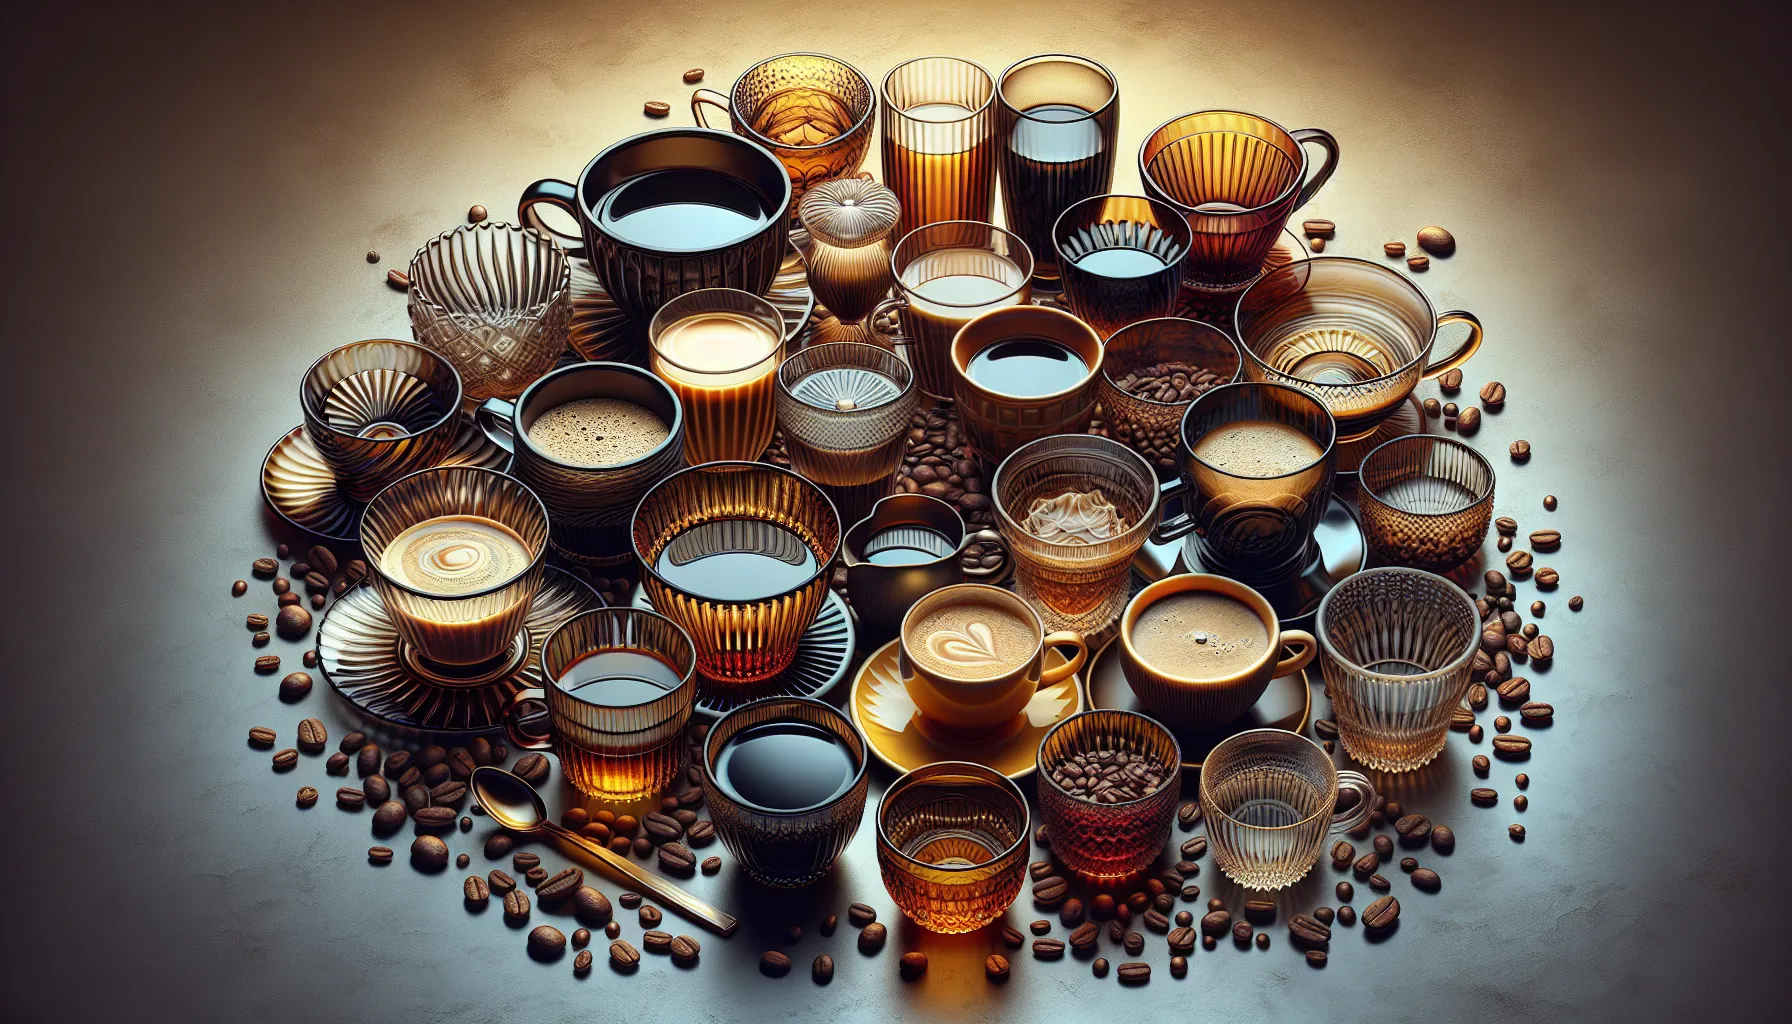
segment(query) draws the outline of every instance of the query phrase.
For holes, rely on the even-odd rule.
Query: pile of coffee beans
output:
[[[1161,789],[1172,769],[1165,762],[1146,753],[1112,749],[1073,752],[1061,758],[1047,769],[1050,778],[1072,796],[1104,804],[1120,803],[1140,799]]]

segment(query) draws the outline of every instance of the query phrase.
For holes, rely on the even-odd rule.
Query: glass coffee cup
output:
[[[1278,729],[1259,729],[1241,732],[1219,743],[1203,761],[1199,787],[1200,803],[1216,865],[1229,879],[1251,889],[1281,889],[1300,881],[1315,866],[1327,835],[1349,831],[1367,821],[1375,809],[1375,789],[1368,779],[1356,771],[1340,770],[1318,745],[1298,734]],[[1339,810],[1339,793],[1347,788],[1357,799]]]
[[[992,310],[965,323],[953,337],[950,352],[953,394],[971,454],[991,470],[1024,444],[1053,435],[1086,433],[1094,413],[1096,387],[1105,355],[1102,341],[1086,323],[1059,309],[1029,305]]]
[[[893,901],[908,918],[931,932],[957,935],[982,928],[1002,916],[1024,887],[1029,815],[1028,801],[1012,780],[984,765],[945,760],[917,768],[894,781],[884,793],[877,811],[877,850],[880,873]]]
[[[446,357],[421,345],[396,340],[378,339],[346,344],[320,357],[301,378],[300,397],[306,435],[333,471],[338,488],[354,501],[365,502],[399,477],[440,464],[451,451],[460,427],[463,390],[458,372]]]
[[[873,318],[900,311],[902,335],[897,341],[913,367],[921,391],[936,398],[949,399],[954,397],[953,338],[967,322],[988,311],[1028,304],[1034,256],[1019,236],[986,222],[958,220],[926,224],[901,237],[889,257],[896,284],[893,296],[874,307]]]
[[[859,169],[870,143],[876,110],[876,93],[870,80],[858,69],[837,58],[820,53],[788,53],[764,59],[741,74],[727,96],[709,89],[695,89],[690,100],[693,119],[706,129],[705,105],[725,110],[732,131],[770,150],[782,163],[791,177],[793,210],[808,188],[823,181],[851,176]]]
[[[1494,501],[1495,475],[1491,464],[1478,452],[1458,439],[1414,433],[1392,439],[1371,450],[1359,468],[1359,509],[1372,556],[1378,563],[1448,573],[1477,555],[1488,533]]]
[[[1106,885],[1134,875],[1156,862],[1167,843],[1180,792],[1183,753],[1177,740],[1163,725],[1137,712],[1095,708],[1072,716],[1055,725],[1041,741],[1036,755],[1040,815],[1051,838],[1054,858],[1081,877]]]
[[[927,56],[900,63],[887,74],[881,88],[883,180],[900,200],[899,237],[923,226],[944,221],[987,221],[992,217],[997,175],[995,83],[988,71],[970,60],[946,56]],[[924,388],[929,378],[922,373]]]
[[[988,585],[967,583],[942,588],[919,599],[905,615],[899,637],[898,674],[912,702],[930,724],[949,731],[976,732],[995,729],[1013,722],[1040,687],[1057,684],[1080,670],[1088,655],[1083,635],[1067,630],[1048,633],[1034,609],[1014,593]],[[1067,663],[1051,667],[1045,666],[1046,649],[1056,646],[1075,649]]]
[[[774,390],[777,416],[792,469],[820,485],[834,503],[843,523],[855,522],[867,515],[876,502],[891,493],[907,447],[907,433],[918,399],[911,368],[891,350],[853,341],[810,345],[785,359],[776,370]]]
[[[775,372],[785,353],[785,324],[777,308],[760,296],[729,287],[688,291],[660,307],[648,325],[651,370],[676,393],[686,414],[684,458],[691,465],[727,461],[750,461],[761,457],[770,443],[776,428]]]

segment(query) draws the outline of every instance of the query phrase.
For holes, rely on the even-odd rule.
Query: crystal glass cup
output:
[[[1339,769],[1317,744],[1297,734],[1277,729],[1258,729],[1239,733],[1218,744],[1203,762],[1198,791],[1216,864],[1227,877],[1248,888],[1274,890],[1295,884],[1314,867],[1327,835],[1349,831],[1366,821],[1374,809],[1376,790],[1363,774]],[[1344,810],[1336,810],[1340,789],[1351,789],[1358,798]]]
[[[906,349],[922,392],[939,399],[953,398],[952,342],[960,328],[980,314],[1002,308],[1025,305],[1029,301],[1033,256],[1021,238],[992,224],[974,221],[952,221],[929,224],[901,237],[890,257],[896,294],[876,307],[873,316],[900,312],[903,336],[896,345]]]
[[[1132,561],[1157,522],[1159,485],[1153,469],[1135,452],[1118,442],[1086,434],[1046,437],[1017,448],[997,469],[991,487],[999,528],[1014,560],[1016,592],[1037,608],[1048,629],[1068,629],[1098,637],[1116,622],[1127,603]]]
[[[377,339],[343,345],[319,358],[301,378],[300,397],[306,434],[334,472],[338,487],[354,501],[364,502],[401,476],[439,464],[451,451],[461,423],[462,383],[450,360],[423,346],[401,341]]]
[[[572,310],[569,260],[552,238],[533,229],[488,221],[456,228],[437,237],[418,250],[409,267],[408,310],[416,340],[448,357],[462,378],[465,401],[475,404],[494,397],[511,399],[553,367],[566,345]]]
[[[1035,286],[1057,289],[1060,272],[1052,243],[1053,224],[1071,204],[1109,190],[1113,178],[1120,110],[1117,81],[1106,67],[1088,58],[1065,54],[1047,54],[1028,57],[1008,67],[997,80],[997,130],[1002,200],[1008,226],[1025,240],[1035,256]]]
[[[1416,434],[1393,438],[1372,450],[1359,468],[1359,509],[1374,561],[1444,574],[1474,558],[1487,537],[1494,500],[1495,472],[1487,460],[1470,446],[1454,438]]]
[[[724,846],[749,876],[763,885],[793,889],[818,881],[853,838],[861,822],[868,788],[869,743],[847,715],[823,702],[809,698],[779,697],[750,702],[725,715],[707,733],[703,749],[703,788],[709,815]],[[834,798],[814,806],[796,809],[776,809],[760,806],[739,797],[717,782],[717,757],[729,741],[746,729],[777,722],[794,722],[824,729],[840,741],[856,761],[856,773],[850,785]]]
[[[1029,812],[1028,801],[1013,781],[984,765],[944,760],[901,775],[885,792],[877,810],[877,855],[884,886],[903,914],[930,932],[952,934],[971,932],[997,920],[1016,899],[1024,885]]]
[[[862,72],[838,58],[818,53],[788,53],[764,59],[740,75],[728,96],[705,88],[692,92],[691,111],[698,125],[709,129],[704,106],[722,109],[733,131],[774,153],[791,176],[793,211],[807,189],[820,182],[852,175],[859,169],[870,142],[876,109],[876,95],[872,83]]]
[[[1123,327],[1106,339],[1098,395],[1108,436],[1133,448],[1151,464],[1161,481],[1176,477],[1180,426],[1187,409],[1199,392],[1236,381],[1240,360],[1236,343],[1222,330],[1198,321],[1173,317],[1143,320]],[[1066,272],[1067,292],[1075,269]]]
[[[711,288],[687,292],[661,306],[649,323],[650,369],[675,391],[685,412],[685,459],[691,465],[724,461],[752,461],[762,456],[772,440],[776,424],[775,373],[786,347],[784,320],[775,306],[756,295],[731,288]],[[674,354],[667,343],[669,329],[688,319],[717,314],[751,321],[765,330],[764,345],[731,349],[717,348],[713,358],[693,359],[682,347]]]
[[[460,466],[423,470],[394,482],[371,500],[361,522],[360,538],[374,587],[391,616],[400,638],[426,660],[454,667],[478,666],[506,655],[514,645],[527,640],[524,623],[541,582],[549,534],[549,516],[543,503],[524,483],[504,474],[483,468]],[[466,516],[493,521],[516,536],[529,550],[530,563],[515,574],[473,592],[435,593],[417,588],[386,569],[384,556],[390,543],[410,527],[436,518]]]
[[[654,612],[631,608],[602,608],[571,617],[546,637],[542,648],[543,687],[522,689],[513,694],[505,725],[511,745],[521,749],[553,751],[568,782],[581,793],[606,800],[631,801],[664,791],[679,775],[682,751],[681,732],[690,719],[697,692],[695,649],[681,627]],[[608,691],[634,697],[625,703],[606,696],[606,681],[621,677],[625,685],[637,667],[627,661],[616,662],[612,676],[568,673],[582,659],[617,657],[658,661],[679,682],[655,696],[643,685]],[[546,735],[531,733],[523,714],[536,704],[546,704],[548,717]]]
[[[912,370],[895,352],[870,344],[846,342],[812,345],[784,360],[776,375],[776,408],[792,468],[820,485],[834,503],[843,523],[855,523],[870,513],[873,504],[890,493],[907,444],[907,432],[918,401]]]
[[[997,466],[1022,445],[1048,436],[1086,433],[1093,416],[1097,393],[1096,383],[1104,361],[1104,347],[1092,328],[1070,314],[1051,307],[1026,305],[993,310],[968,321],[951,339],[951,388],[971,454],[986,470]],[[1010,382],[1000,377],[978,379],[972,366],[980,354],[1004,342],[1042,339],[1074,355],[1081,364],[1080,374],[1068,385],[1049,393],[1002,386]]]
[[[1191,242],[1187,221],[1169,204],[1136,195],[1093,195],[1065,207],[1050,231],[1048,251],[1054,252],[1065,299],[1071,311],[1106,338],[1135,322],[1169,316],[1176,310],[1183,274],[1183,258]]]
[[[919,227],[942,221],[989,221],[993,211],[997,166],[995,100],[995,83],[987,70],[968,60],[944,56],[914,58],[893,68],[884,79],[881,96],[883,122],[882,177],[899,199],[901,214],[897,235],[905,235]]]
[[[1382,568],[1358,572],[1333,588],[1320,602],[1315,627],[1323,655],[1322,668],[1345,750],[1356,760],[1382,771],[1407,772],[1429,763],[1444,748],[1451,716],[1469,687],[1481,620],[1469,596],[1447,579],[1412,568]]]
[[[1060,862],[1080,876],[1100,882],[1112,882],[1137,874],[1155,861],[1166,845],[1180,792],[1181,754],[1177,741],[1166,728],[1144,715],[1124,710],[1102,709],[1081,712],[1057,724],[1041,741],[1037,755],[1039,811],[1052,840],[1052,852]],[[1121,754],[1161,767],[1162,782],[1156,789],[1135,798],[1119,800],[1075,795],[1058,777],[1059,764],[1073,755],[1092,755],[1103,764]]]

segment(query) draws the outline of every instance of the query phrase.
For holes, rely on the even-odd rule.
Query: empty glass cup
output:
[[[423,346],[395,340],[377,339],[346,344],[320,357],[302,377],[300,396],[306,434],[333,472],[338,486],[352,501],[365,502],[389,484],[407,474],[439,464],[450,453],[461,424],[462,383],[449,359]]]
[[[1019,894],[1025,881],[1029,807],[1018,786],[1000,773],[980,764],[945,760],[916,769],[895,780],[885,792],[877,811],[877,851],[880,870],[887,891],[902,913],[929,931],[952,934],[974,931],[1001,917]]]
[[[1379,445],[1366,456],[1359,471],[1360,512],[1373,559],[1379,563],[1446,573],[1475,557],[1487,537],[1494,500],[1495,476],[1491,464],[1472,447],[1454,438],[1416,434],[1398,437]]]
[[[1295,733],[1273,728],[1244,731],[1223,741],[1205,757],[1200,776],[1200,801],[1216,865],[1231,880],[1252,889],[1279,889],[1296,883],[1313,868],[1327,835],[1348,831],[1366,821],[1374,810],[1375,789],[1362,773],[1338,769],[1318,745]],[[1353,791],[1358,799],[1343,810],[1336,810],[1340,788]]]

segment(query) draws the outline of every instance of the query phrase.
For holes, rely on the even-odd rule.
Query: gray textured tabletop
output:
[[[1781,1002],[1773,973],[1787,949],[1784,597],[1788,448],[1782,399],[1784,183],[1784,7],[1506,4],[1471,13],[1455,3],[912,3],[858,6],[786,2],[165,8],[7,4],[5,203],[9,419],[5,630],[8,907],[0,1016],[21,1020],[1045,1019],[1190,1015],[1401,1020],[1760,1019]],[[1536,684],[1559,716],[1528,763],[1530,810],[1511,810],[1513,766],[1495,765],[1499,810],[1469,805],[1471,743],[1454,733],[1440,761],[1385,788],[1458,832],[1436,896],[1391,875],[1406,912],[1386,942],[1340,928],[1327,969],[1310,969],[1277,926],[1270,951],[1200,950],[1180,981],[1152,935],[1150,985],[1126,990],[1073,959],[1043,964],[1019,953],[1007,986],[984,981],[989,934],[936,938],[901,922],[880,886],[869,824],[826,882],[794,894],[760,891],[731,867],[691,884],[745,921],[689,971],[656,957],[633,977],[529,960],[522,932],[462,908],[458,877],[368,866],[366,817],[292,806],[298,784],[333,789],[316,758],[283,776],[243,740],[249,728],[320,716],[337,736],[356,723],[324,687],[290,707],[250,667],[245,611],[227,587],[282,538],[263,513],[254,474],[270,442],[299,421],[294,384],[317,354],[354,338],[410,336],[404,305],[383,274],[478,202],[507,217],[521,187],[540,176],[572,177],[606,143],[649,127],[641,102],[664,99],[686,123],[683,69],[702,65],[718,88],[759,57],[796,48],[836,53],[877,77],[904,57],[946,51],[997,69],[1027,54],[1064,49],[1104,60],[1121,80],[1123,152],[1173,113],[1231,106],[1334,132],[1344,152],[1338,174],[1305,213],[1339,221],[1331,253],[1379,258],[1380,243],[1437,222],[1456,232],[1461,251],[1418,279],[1440,306],[1477,311],[1489,334],[1467,377],[1505,382],[1512,397],[1473,440],[1499,470],[1498,512],[1565,533],[1547,625],[1561,652]],[[760,977],[756,957],[791,922],[807,928],[792,957],[837,956],[834,984]],[[858,898],[891,924],[890,948],[870,959],[814,924]],[[1329,902],[1335,872],[1326,864],[1284,896],[1284,914]],[[896,954],[915,947],[932,957],[922,981],[899,980]],[[1206,858],[1199,880],[1208,894],[1243,901]],[[1514,467],[1504,447],[1522,436],[1537,454]],[[1115,187],[1139,186],[1128,155]]]

